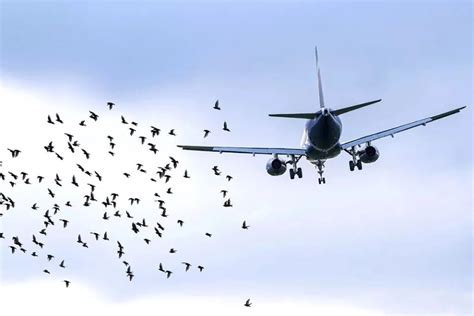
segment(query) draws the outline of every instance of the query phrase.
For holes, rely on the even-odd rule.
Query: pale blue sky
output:
[[[113,99],[123,111],[179,130],[179,143],[293,147],[298,146],[303,126],[301,121],[268,119],[266,113],[312,111],[317,107],[317,99],[313,47],[318,44],[326,103],[335,108],[380,98],[383,103],[343,116],[343,140],[349,139],[472,103],[472,3],[451,1],[323,2],[171,2],[49,2],[1,1],[1,51],[0,68],[2,81],[50,91],[73,86],[98,104]],[[286,175],[278,179],[267,176],[264,168],[265,158],[176,152],[194,168],[194,173],[206,175],[209,167],[217,163],[237,176],[233,191],[245,217],[253,224],[250,233],[242,238],[240,229],[233,231],[231,224],[220,208],[213,208],[200,219],[202,223],[213,227],[222,237],[209,249],[201,249],[191,241],[181,241],[191,255],[205,257],[210,271],[203,280],[200,275],[181,278],[157,290],[152,276],[138,280],[134,287],[115,282],[116,274],[103,274],[106,262],[89,274],[89,266],[76,267],[76,278],[93,285],[109,298],[168,292],[184,292],[209,294],[253,292],[255,296],[343,299],[362,306],[400,313],[438,312],[469,313],[472,284],[472,109],[468,109],[456,116],[378,143],[382,159],[359,173],[351,174],[347,166],[348,157],[343,155],[327,163],[327,186],[318,187],[313,167],[304,162],[305,179],[291,183]],[[29,268],[29,263],[4,255],[3,280],[12,281],[37,277],[37,271]],[[218,134],[217,130],[225,118],[233,131],[230,135]],[[216,132],[204,142],[199,130],[213,125]],[[217,114],[209,110],[216,98],[220,99],[224,112]],[[205,190],[197,178],[193,190]],[[58,109],[67,113],[68,104],[58,104]],[[143,269],[153,261],[143,258]],[[88,110],[96,106],[89,103],[83,109]],[[100,249],[90,249],[100,256]]]

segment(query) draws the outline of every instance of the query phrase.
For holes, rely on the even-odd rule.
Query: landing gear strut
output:
[[[291,179],[293,180],[295,178],[295,174],[296,175],[301,179],[303,175],[302,173],[302,169],[298,167],[297,168],[297,163],[298,163],[302,156],[300,156],[297,158],[293,155],[291,155],[291,160],[286,163],[293,165],[291,166],[293,167],[289,170],[290,178]]]
[[[321,184],[326,184],[324,176],[323,178],[324,168],[324,161],[320,160],[319,159],[316,163],[316,167],[318,168],[317,174],[318,172],[319,176],[318,183]]]
[[[362,170],[362,163],[358,156],[357,152],[355,147],[351,147],[353,148],[349,151],[348,151],[351,156],[352,156],[352,160],[350,161],[349,162],[349,167],[350,171],[354,171],[356,166],[358,170]]]

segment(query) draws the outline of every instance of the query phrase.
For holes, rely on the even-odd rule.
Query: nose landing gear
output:
[[[317,173],[319,174],[318,183],[321,184],[326,184],[324,176],[323,178],[324,168],[323,170],[325,161],[319,160],[315,164],[318,170]]]

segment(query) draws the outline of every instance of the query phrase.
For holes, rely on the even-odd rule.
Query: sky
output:
[[[173,316],[196,311],[210,315],[260,315],[297,313],[303,315],[472,315],[472,3],[456,1],[374,1],[356,2],[218,1],[138,2],[114,1],[0,1],[0,64],[1,136],[0,150],[1,172],[28,170],[29,174],[61,175],[66,183],[74,173],[80,179],[81,189],[54,186],[63,201],[71,200],[75,207],[60,212],[71,221],[67,230],[56,228],[45,238],[47,250],[57,255],[53,262],[20,254],[10,255],[11,235],[28,241],[42,223],[41,215],[30,210],[31,204],[52,205],[45,191],[55,183],[11,187],[7,181],[0,181],[0,192],[15,197],[18,207],[0,217],[0,230],[7,238],[0,241],[0,297],[5,298],[2,307],[13,315],[31,312],[31,307],[58,316],[67,308],[78,315],[110,310],[117,315],[154,309]],[[325,164],[326,185],[319,187],[314,167],[302,160],[304,179],[291,181],[288,176],[270,177],[265,171],[266,157],[187,152],[176,149],[177,144],[280,147],[298,148],[303,128],[303,121],[268,118],[267,113],[308,112],[318,109],[314,46],[318,46],[326,105],[337,108],[380,98],[382,102],[342,116],[344,141],[463,106],[469,107],[449,118],[375,142],[381,159],[357,172],[348,171],[349,156],[343,154]],[[103,173],[105,181],[97,186],[98,192],[118,191],[124,204],[129,196],[166,195],[171,218],[161,218],[152,199],[130,209],[137,218],[166,223],[166,237],[146,245],[121,218],[103,222],[101,207],[81,208],[87,180],[80,177],[74,163],[82,163]],[[165,195],[168,184],[153,184],[141,174],[127,180],[120,176],[141,161],[149,171],[166,163],[170,154],[181,162],[170,183],[175,194]],[[68,153],[63,145],[64,162],[53,158],[42,149],[50,141],[64,145],[64,132],[73,133],[92,154],[91,161]],[[163,132],[156,140],[161,153],[152,156],[120,123],[120,115],[138,122],[137,134],[149,136],[149,125],[159,126]],[[137,276],[129,283],[122,263],[116,259],[116,245],[92,241],[89,231],[106,231],[126,245],[127,258]],[[117,157],[106,156],[107,134],[117,138]],[[185,273],[180,262],[186,260],[206,267],[202,274],[194,270]],[[235,207],[223,209],[220,189],[227,189]],[[46,117],[59,112],[65,124],[46,124]],[[231,182],[212,174],[213,165],[235,178]],[[168,280],[157,269],[160,261],[175,272]],[[80,232],[90,243],[86,250],[74,242]],[[21,148],[20,156],[12,160],[7,148]],[[60,270],[54,262],[64,257],[68,268]],[[88,119],[90,109],[100,115],[97,123]],[[229,122],[230,134],[221,130],[223,120]],[[112,112],[106,109],[107,100],[117,103]],[[217,98],[223,111],[211,110]],[[62,279],[71,279],[71,287],[65,290]],[[212,131],[207,139],[201,137],[205,127]],[[254,304],[249,308],[242,306],[249,296]],[[243,219],[251,226],[247,232],[241,229]],[[172,246],[179,250],[175,255],[167,253]],[[181,178],[185,168],[192,179]],[[178,218],[186,222],[181,228],[175,223]],[[165,134],[174,127],[177,137]],[[212,239],[202,236],[207,231],[214,233]],[[47,267],[52,272],[49,277],[41,271]],[[76,123],[87,120],[86,129]]]

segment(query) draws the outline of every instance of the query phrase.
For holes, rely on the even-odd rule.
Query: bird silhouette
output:
[[[209,135],[210,131],[210,130],[205,129],[203,130],[204,134],[203,138],[205,138]]]
[[[90,115],[89,117],[95,121],[97,121],[97,120],[99,116],[95,113],[91,111],[89,111]]]
[[[250,302],[250,298],[248,299],[247,300],[244,305],[244,306],[249,307],[251,307],[252,303]]]
[[[56,122],[63,124],[63,122],[60,117],[58,113],[56,113],[55,117],[56,115]]]
[[[113,106],[116,104],[112,102],[107,102],[107,107],[108,105],[109,110],[112,110]]]
[[[243,221],[242,225],[242,229],[249,229],[247,228],[251,227],[246,224],[246,221]]]
[[[228,122],[224,121],[223,126],[223,130],[229,132],[230,132],[230,130],[227,125],[227,123]]]
[[[21,150],[15,149],[8,149],[8,152],[9,150],[12,156],[12,158],[14,158],[18,157],[19,153],[21,153]]]
[[[176,136],[175,131],[174,129],[171,129],[168,134],[174,136]]]
[[[219,102],[218,98],[215,102],[214,107],[213,105],[213,109],[217,110],[221,110],[221,108],[219,106]]]
[[[185,262],[183,262],[181,263],[185,265],[185,272],[186,272],[190,269],[191,265],[192,264]]]

